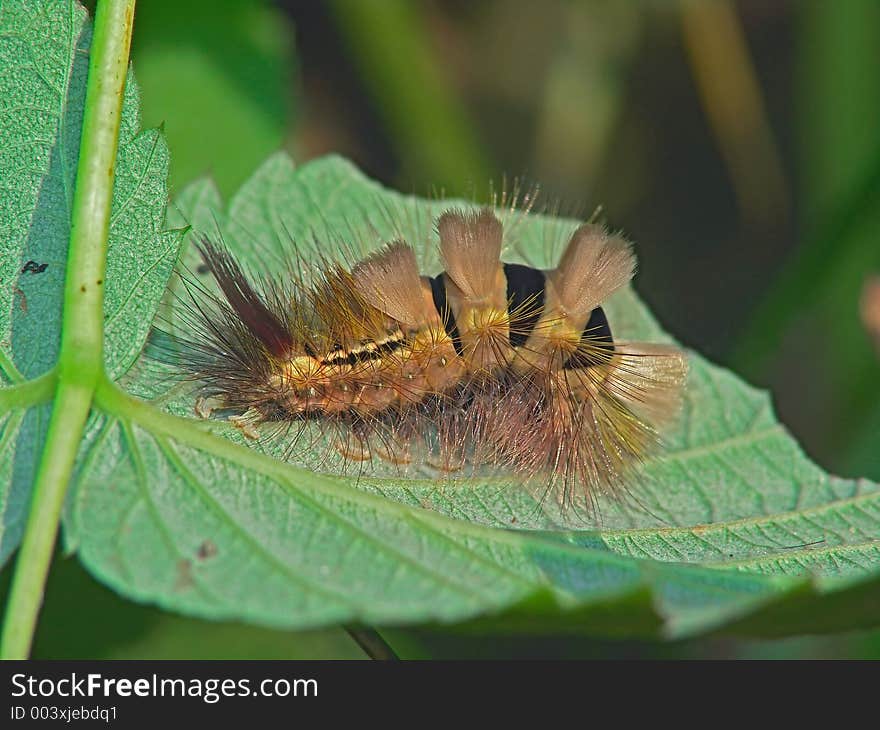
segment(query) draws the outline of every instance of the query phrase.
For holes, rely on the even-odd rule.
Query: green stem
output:
[[[0,416],[13,409],[24,408],[51,400],[56,388],[56,373],[54,369],[33,380],[26,381],[4,388],[0,389]]]
[[[861,227],[875,217],[880,201],[880,154],[876,154],[863,175],[842,195],[824,223],[815,227],[812,235],[780,275],[764,299],[756,308],[732,355],[732,359],[739,369],[753,375],[759,374],[778,346],[779,341],[793,321],[803,313],[805,307],[826,293],[846,257],[853,254],[853,246],[859,244],[855,236]]]
[[[92,392],[86,387],[59,384],[43,457],[37,475],[24,537],[20,550],[4,623],[0,655],[4,659],[24,659],[29,655],[56,538],[64,497],[92,399]]]
[[[14,362],[0,348],[0,372],[4,373],[12,383],[20,383],[24,381],[24,379],[15,366]]]
[[[103,373],[103,286],[118,137],[128,63],[135,0],[102,0],[97,8],[88,77],[83,124],[72,213],[72,226],[65,287],[56,397],[40,465],[37,472],[28,519],[9,598],[0,646],[2,659],[26,658],[30,651],[58,529],[64,499],[96,387]]]

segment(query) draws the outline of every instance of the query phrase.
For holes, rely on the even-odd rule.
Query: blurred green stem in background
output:
[[[859,320],[858,300],[865,277],[880,267],[880,115],[880,4],[873,0],[849,0],[845,4],[814,0],[798,4],[797,106],[800,129],[800,228],[803,244],[753,314],[734,352],[735,365],[752,378],[766,375],[782,339],[798,324],[815,336],[814,357],[828,380],[830,409],[822,413],[830,450],[839,465],[845,461],[840,455],[852,441],[858,441],[880,399],[880,366]],[[862,471],[856,463],[847,466]]]
[[[558,21],[562,27],[554,39],[553,53],[539,92],[534,150],[537,179],[585,200],[593,199],[596,190],[608,184],[601,179],[606,170],[614,170],[610,153],[614,136],[620,124],[635,57],[644,36],[646,20],[635,3],[565,3]],[[551,13],[551,8],[541,7],[535,11],[546,17]]]
[[[747,231],[781,230],[789,217],[789,194],[781,160],[767,116],[762,94],[739,16],[730,0],[681,0],[681,17],[684,42],[701,102],[725,161],[736,194],[739,210]]]
[[[490,180],[494,171],[483,152],[467,113],[443,73],[448,66],[433,50],[431,39],[427,32],[422,3],[403,0],[383,0],[379,2],[361,2],[357,0],[333,0],[330,4],[336,21],[367,87],[399,153],[403,169],[415,180],[429,180],[438,189],[450,194],[468,192]]]
[[[264,158],[284,144],[296,113],[294,81],[297,61],[293,52],[293,30],[282,10],[263,0],[244,2],[237,0],[151,0],[139,6],[132,47],[133,62],[141,91],[143,127],[162,125],[172,154],[170,176],[172,190],[202,175],[211,175],[223,195],[231,195]]]

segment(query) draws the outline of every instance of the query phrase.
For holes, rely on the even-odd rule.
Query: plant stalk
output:
[[[417,172],[432,179],[434,184],[448,194],[473,192],[479,188],[467,186],[484,184],[490,180],[492,167],[484,154],[465,107],[456,95],[444,73],[447,63],[433,51],[422,4],[396,0],[368,3],[357,0],[332,0],[329,7],[367,87],[373,97],[410,175]]]
[[[397,661],[399,658],[393,649],[377,631],[368,627],[357,625],[345,626],[346,631],[368,657],[374,660],[391,661]]]
[[[25,659],[30,652],[56,538],[63,503],[97,385],[103,374],[103,295],[107,245],[120,122],[128,64],[135,0],[100,0],[96,12],[72,212],[72,222],[65,289],[56,395],[46,441],[35,481],[29,514],[12,584],[0,644],[0,658]]]

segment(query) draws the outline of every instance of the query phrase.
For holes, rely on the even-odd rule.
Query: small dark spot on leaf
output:
[[[192,565],[190,560],[182,559],[177,563],[177,578],[175,584],[175,591],[184,591],[193,587],[194,583],[192,572]]]
[[[517,519],[514,515],[511,520],[511,524],[513,524],[517,523]]]
[[[81,292],[86,292],[86,287],[87,286],[83,285],[81,287]]]
[[[103,279],[98,279],[96,283],[99,286],[103,284]]]
[[[25,294],[19,287],[15,286],[14,291],[18,298],[19,307],[24,314],[27,314],[28,310],[27,298]]]
[[[197,557],[201,560],[207,560],[217,555],[218,551],[217,547],[211,540],[207,539],[202,542],[197,551]]]
[[[201,262],[196,268],[196,273],[203,275],[209,273],[210,269],[207,264]]]
[[[39,274],[44,272],[48,268],[48,263],[38,263],[30,259],[24,266],[21,273],[28,273]]]

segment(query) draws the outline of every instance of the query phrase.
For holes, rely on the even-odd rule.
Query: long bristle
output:
[[[608,235],[601,226],[586,224],[578,228],[572,236],[555,272],[555,282],[559,296],[565,308],[575,317],[587,316],[613,293],[629,282],[635,271],[635,259],[629,244],[620,237]]]
[[[446,273],[469,300],[480,300],[486,292],[492,290],[500,263],[503,229],[500,221],[491,210],[485,209],[475,213],[449,211],[440,216],[437,226],[440,240],[440,247]]]
[[[260,342],[276,357],[283,357],[291,351],[294,345],[294,341],[284,322],[272,311],[255,291],[246,278],[237,262],[225,251],[205,237],[196,246],[225,296],[226,300],[241,320]]]
[[[352,271],[353,283],[359,293],[368,303],[394,320],[412,327],[420,326],[432,318],[421,289],[421,279],[414,251],[405,241],[395,241],[356,265]]]

